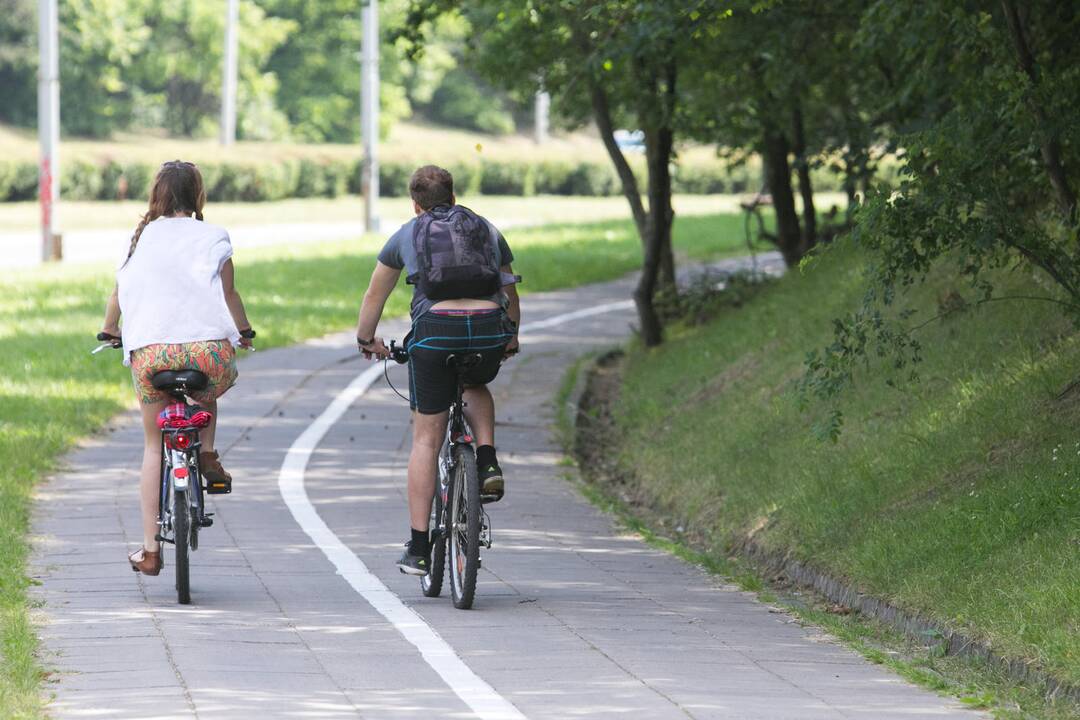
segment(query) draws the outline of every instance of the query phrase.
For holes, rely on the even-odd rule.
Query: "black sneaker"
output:
[[[411,554],[409,542],[405,544],[405,549],[397,564],[401,573],[418,576],[423,576],[428,574],[430,565],[428,557],[421,555],[415,555]]]
[[[478,466],[478,474],[481,491],[481,499],[482,503],[495,502],[499,500],[503,497],[505,484],[503,474],[501,469],[497,462],[493,462],[488,464]]]

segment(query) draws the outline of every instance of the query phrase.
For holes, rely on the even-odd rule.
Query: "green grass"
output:
[[[520,226],[556,223],[578,223],[620,219],[630,216],[624,197],[535,196],[526,198],[505,196],[463,196],[460,201],[496,221],[513,221]],[[334,199],[322,198],[296,199],[259,203],[212,203],[206,207],[206,221],[226,226],[316,222],[363,222],[363,206],[360,197],[349,196]],[[62,230],[119,229],[118,241],[122,243],[125,232],[129,234],[148,207],[144,201],[65,201],[60,204]],[[681,216],[739,212],[739,195],[680,195],[673,197],[674,210]],[[0,227],[5,231],[36,231],[40,222],[40,208],[37,202],[0,203]],[[385,224],[411,216],[412,206],[409,198],[381,198],[379,212]],[[816,196],[818,203],[843,204],[843,199],[838,193],[821,193]]]
[[[129,374],[115,354],[89,356],[113,280],[108,267],[60,267],[23,272],[0,286],[0,410],[0,717],[33,716],[42,713],[38,686],[42,671],[34,659],[35,638],[27,615],[26,534],[33,483],[56,466],[56,459],[80,437],[91,433],[117,412],[135,403]],[[237,253],[237,281],[263,348],[279,346],[352,326],[381,241],[373,236],[353,241],[299,246],[278,246]],[[528,293],[614,278],[636,268],[640,261],[639,243],[629,221],[615,221],[586,225],[562,225],[517,230],[506,234],[516,254],[515,269],[526,278],[521,291]],[[676,245],[686,256],[701,258],[743,253],[741,219],[733,214],[678,219],[675,228]],[[403,284],[390,297],[387,314],[407,313],[409,295]]]
[[[854,306],[862,294],[860,254],[840,246],[804,274],[793,273],[740,310],[725,310],[708,326],[674,329],[663,348],[628,354],[624,389],[616,411],[621,446],[619,461],[635,469],[644,501],[687,529],[687,537],[722,555],[748,536],[771,550],[793,553],[901,607],[944,622],[990,644],[996,650],[1034,663],[1069,683],[1080,681],[1080,392],[1058,400],[1058,394],[1080,374],[1080,335],[1051,304],[1020,301],[990,304],[931,325],[920,333],[925,355],[919,383],[886,386],[887,370],[873,361],[842,404],[847,423],[838,445],[821,444],[809,430],[822,408],[801,411],[791,391],[806,352],[831,340],[830,320]],[[936,314],[937,299],[953,288],[943,271],[910,295],[921,318]],[[1048,292],[1031,274],[1017,271],[997,276],[1004,289],[1044,295]]]

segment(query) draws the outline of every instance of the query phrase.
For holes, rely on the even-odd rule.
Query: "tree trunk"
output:
[[[676,286],[676,268],[670,231],[667,240],[663,245],[661,249],[659,281],[659,288],[666,290],[674,290]]]
[[[642,202],[637,180],[624,155],[614,139],[614,129],[607,94],[595,79],[590,86],[591,101],[594,120],[597,125],[601,138],[618,174],[623,192],[631,208],[633,218],[640,238],[644,246],[646,239],[647,214]]]
[[[639,317],[642,340],[647,347],[659,345],[663,340],[662,326],[654,306],[654,302],[665,246],[670,252],[673,215],[671,204],[671,182],[669,166],[673,143],[673,133],[670,127],[660,127],[645,129],[645,139],[648,170],[648,184],[649,210],[642,272],[633,296]]]
[[[1009,31],[1016,53],[1019,67],[1027,76],[1032,86],[1028,104],[1041,131],[1040,149],[1044,167],[1062,210],[1070,219],[1075,218],[1077,207],[1077,198],[1069,183],[1061,158],[1061,147],[1059,135],[1051,130],[1045,110],[1039,103],[1034,92],[1039,86],[1038,72],[1026,36],[1022,18],[1014,0],[1002,0],[1002,5]]]
[[[803,221],[800,248],[800,257],[810,250],[817,242],[816,215],[808,161],[806,156],[805,129],[800,100],[796,100],[793,112],[793,146],[800,193],[803,203]]]
[[[801,258],[800,248],[802,241],[791,183],[791,173],[788,158],[788,143],[786,138],[772,127],[764,127],[763,160],[766,178],[771,194],[777,221],[777,245],[788,267],[794,267]]]

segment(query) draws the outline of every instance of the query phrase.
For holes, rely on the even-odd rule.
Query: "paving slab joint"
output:
[[[884,600],[862,592],[854,585],[823,570],[810,561],[796,559],[791,552],[767,549],[751,539],[742,539],[733,546],[733,553],[746,562],[765,578],[776,579],[812,592],[818,597],[842,608],[876,620],[918,642],[933,638],[943,646],[947,655],[979,661],[1017,683],[1039,689],[1050,703],[1069,703],[1080,708],[1080,686],[1064,681],[1037,665],[996,651],[987,644],[963,632],[950,628],[944,623],[905,610]],[[582,470],[583,479],[591,484],[596,478],[587,470],[593,465],[583,460],[587,445],[593,447],[589,454],[595,458],[597,447],[610,447],[612,440],[608,437],[613,429],[605,420],[610,414],[611,404],[621,384],[621,350],[613,350],[595,357],[579,371],[578,383],[582,390],[572,396],[577,405],[574,417],[574,436],[569,444]],[[604,472],[626,473],[628,469],[604,463]],[[595,381],[601,374],[608,377],[602,381]]]

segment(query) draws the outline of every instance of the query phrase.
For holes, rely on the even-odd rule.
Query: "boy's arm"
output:
[[[507,309],[507,314],[514,323],[516,328],[520,328],[520,300],[515,284],[504,286],[503,290],[507,297],[508,302]],[[506,350],[507,354],[511,354],[516,353],[519,348],[519,341],[516,334],[507,345]],[[500,271],[508,275],[513,275],[512,266],[508,264],[501,267]]]
[[[364,295],[358,317],[357,336],[358,342],[370,340],[364,347],[365,357],[374,354],[383,358],[388,352],[380,339],[375,334],[387,299],[396,286],[401,271],[377,261],[368,287]]]

